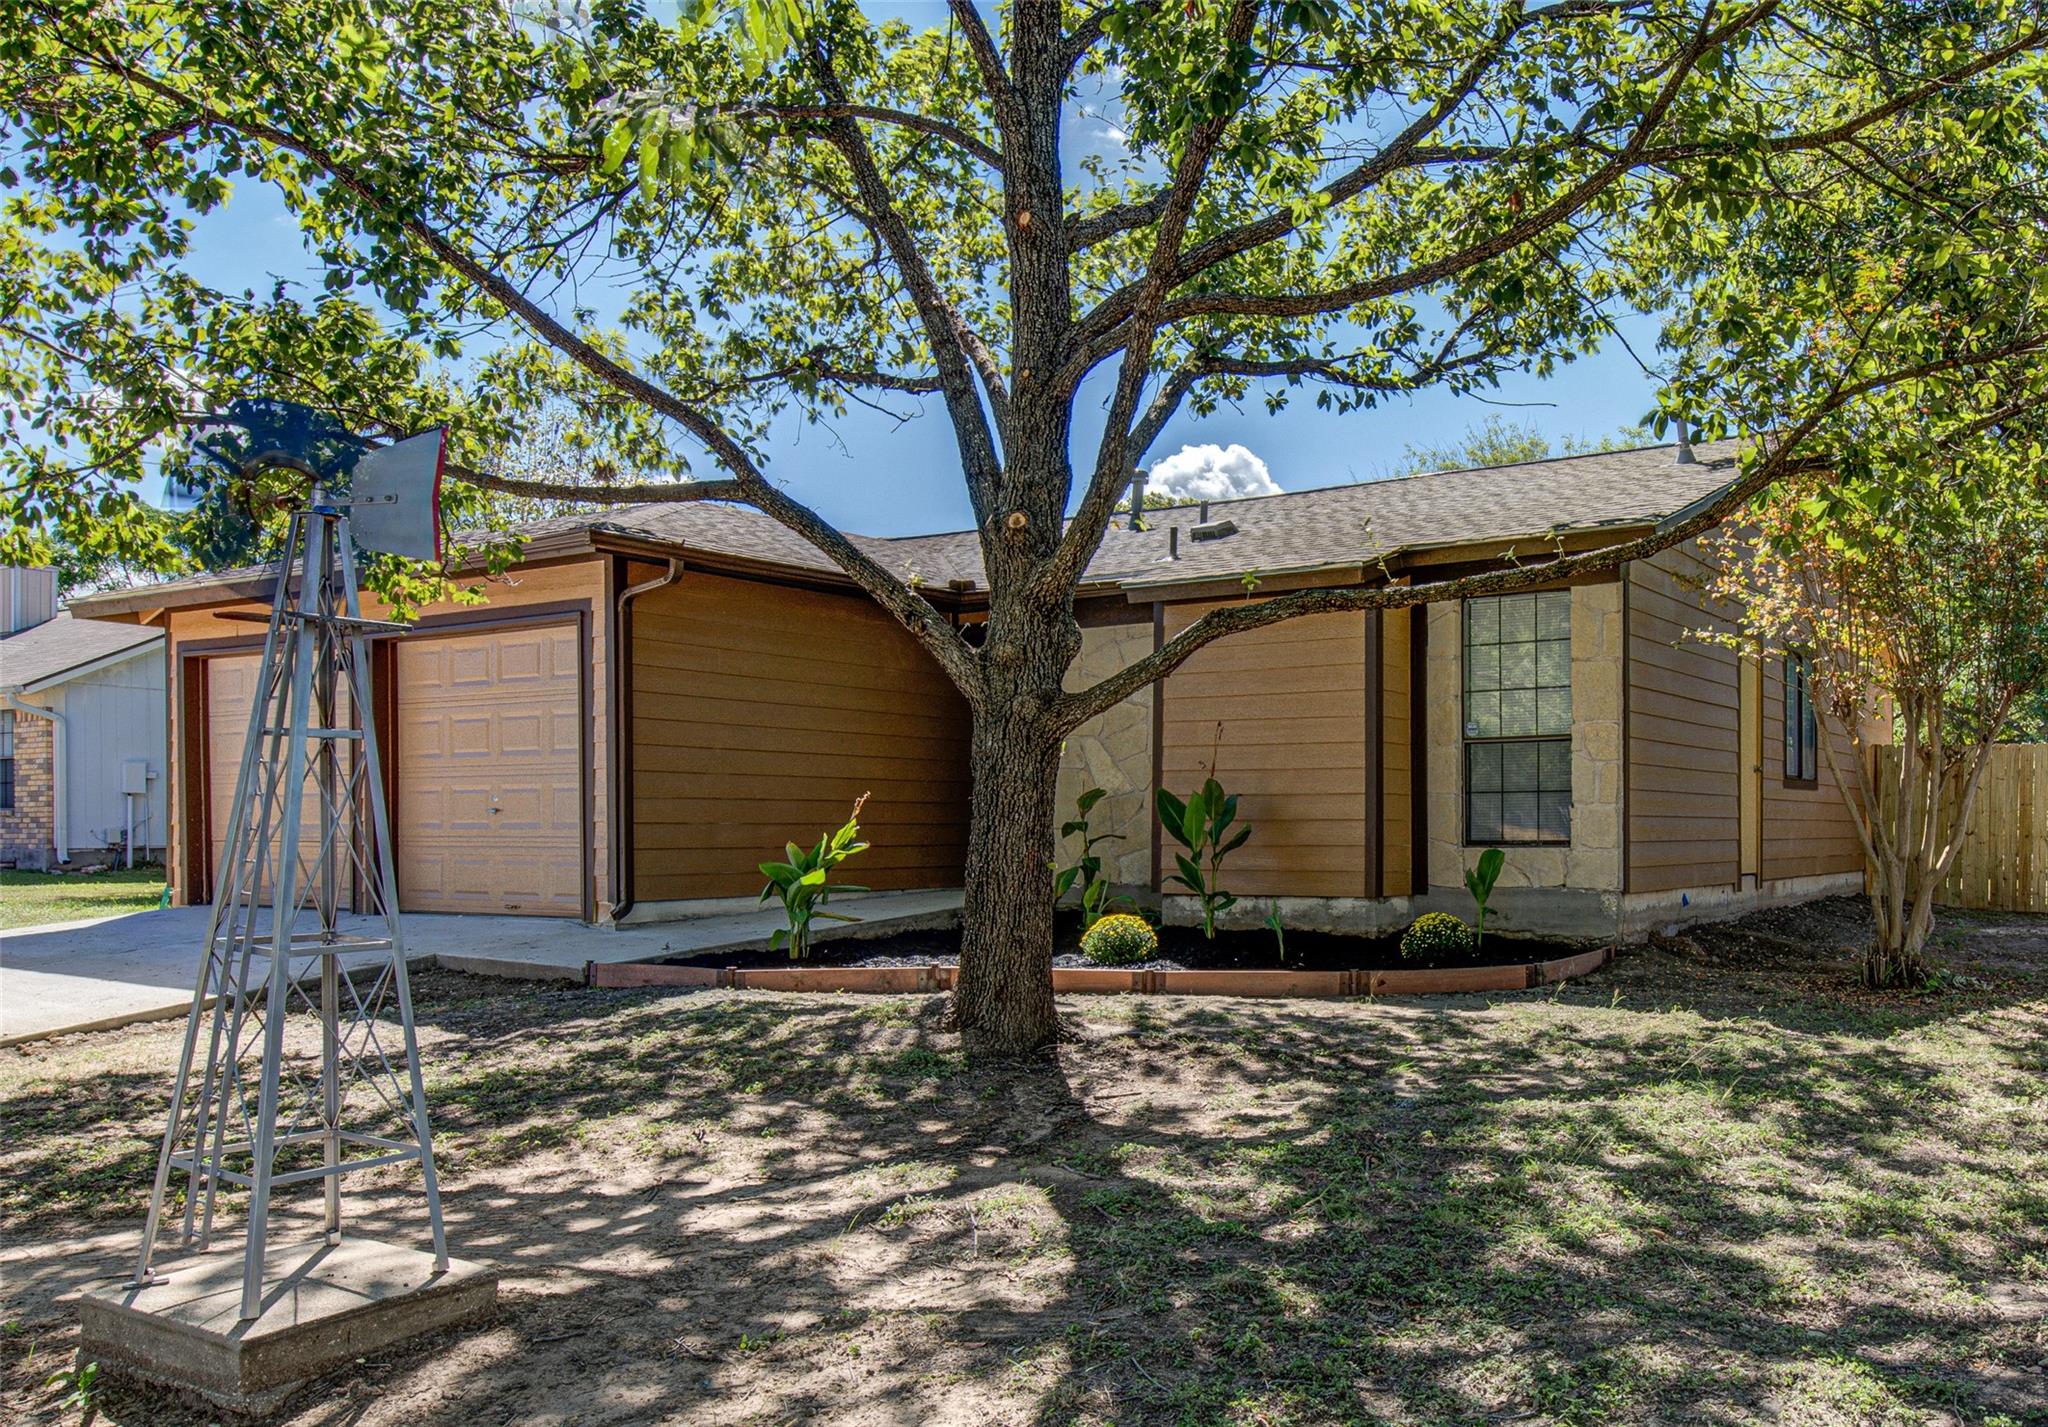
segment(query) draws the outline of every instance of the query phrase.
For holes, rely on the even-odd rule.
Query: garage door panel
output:
[[[550,720],[546,712],[537,710],[529,712],[507,713],[497,719],[497,746],[494,751],[503,759],[545,759],[549,753],[553,741],[546,736]]]
[[[212,896],[226,853],[226,838],[249,721],[256,696],[261,655],[252,654],[215,656],[206,661],[206,747],[209,857],[207,895]],[[302,881],[309,874],[320,845],[320,784],[310,767],[304,792],[298,873]],[[259,898],[267,904],[276,871],[278,839],[273,837],[268,869],[259,884]],[[352,726],[351,704],[345,689],[338,691],[338,725]],[[341,751],[342,782],[353,765],[355,747],[346,744]],[[345,814],[342,838],[350,837],[353,817]],[[260,816],[260,808],[252,808],[252,816]],[[281,806],[272,817],[282,817]]]
[[[398,840],[401,905],[410,910],[580,915],[582,866],[582,664],[579,638],[571,625],[402,641],[396,648],[399,760]]]

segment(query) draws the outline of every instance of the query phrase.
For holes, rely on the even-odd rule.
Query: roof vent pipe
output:
[[[1169,530],[1169,560],[1177,560],[1180,530],[1178,525],[1170,525]]]
[[[1148,475],[1147,468],[1135,467],[1131,475],[1129,500],[1130,505],[1128,529],[1139,532],[1144,529],[1143,516]]]
[[[1679,464],[1695,464],[1697,459],[1690,441],[1688,425],[1685,419],[1680,418],[1676,420],[1676,439],[1677,447],[1675,461]]]

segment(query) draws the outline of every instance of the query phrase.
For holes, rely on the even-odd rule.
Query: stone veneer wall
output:
[[[14,808],[0,812],[0,862],[9,862],[22,869],[47,870],[54,855],[54,808],[52,778],[53,731],[50,720],[16,712],[14,716]]]
[[[1622,613],[1623,585],[1611,582],[1572,588],[1572,841],[1569,847],[1508,847],[1499,886],[1583,889],[1618,893],[1622,885],[1622,682],[1625,660]],[[1457,888],[1484,849],[1464,846],[1462,711],[1462,610],[1457,602],[1429,604],[1427,705],[1431,710],[1427,749],[1431,886]]]
[[[1153,691],[1148,688],[1073,731],[1064,744],[1058,780],[1056,828],[1073,817],[1075,802],[1084,790],[1098,786],[1108,792],[1090,814],[1094,833],[1120,833],[1123,840],[1098,847],[1109,880],[1126,887],[1149,888],[1151,877]],[[1084,627],[1082,650],[1067,674],[1067,689],[1085,688],[1152,651],[1153,631],[1150,619],[1138,623]],[[1078,855],[1079,837],[1061,840],[1056,854],[1063,865]]]

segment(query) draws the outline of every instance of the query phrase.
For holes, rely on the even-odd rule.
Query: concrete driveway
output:
[[[181,907],[95,921],[12,931],[0,937],[0,1047],[27,1039],[181,1015],[189,1008],[208,919],[207,907]],[[582,982],[587,962],[657,961],[671,956],[760,947],[780,919],[766,910],[610,929],[550,918],[408,914],[403,921],[411,965],[426,963],[477,974]],[[819,940],[848,935],[871,935],[951,923],[958,915],[962,893],[955,891],[880,893],[843,902],[864,919],[817,933]],[[344,916],[342,930],[363,935],[381,933],[381,923]]]

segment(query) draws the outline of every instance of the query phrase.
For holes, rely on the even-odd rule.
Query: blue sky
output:
[[[1204,419],[1185,412],[1170,425],[1146,458],[1155,465],[1188,445],[1242,446],[1259,458],[1281,490],[1295,490],[1381,478],[1397,471],[1405,446],[1447,444],[1492,414],[1534,427],[1556,442],[1568,435],[1597,436],[1638,421],[1653,407],[1655,386],[1621,342],[1611,340],[1600,352],[1557,369],[1549,378],[1511,377],[1483,400],[1434,391],[1392,399],[1376,409],[1337,415],[1315,409],[1313,387],[1293,388],[1290,407],[1273,416],[1256,395],[1239,410],[1224,409]],[[780,423],[768,452],[768,475],[840,527],[874,535],[964,528],[973,523],[941,402],[893,397],[892,409],[920,413],[907,423],[858,408],[831,424]],[[318,272],[277,197],[244,180],[226,206],[201,221],[193,266],[199,278],[226,289],[268,290],[272,276],[318,284]],[[1069,156],[1116,142],[1114,95],[1103,92],[1069,120]],[[1092,456],[1097,411],[1110,377],[1099,371],[1084,390],[1076,417],[1078,461]],[[938,0],[868,5],[870,12],[928,23],[942,18]],[[1623,322],[1623,331],[1636,352],[1653,359],[1656,331],[1651,318]]]
[[[1147,458],[1154,463],[1189,444],[1242,445],[1264,460],[1273,480],[1286,491],[1381,478],[1394,473],[1405,446],[1450,442],[1492,413],[1536,427],[1556,442],[1565,435],[1599,435],[1638,421],[1653,407],[1656,385],[1617,342],[1543,379],[1511,379],[1486,402],[1431,391],[1372,410],[1337,416],[1314,409],[1312,389],[1297,388],[1295,402],[1277,416],[1267,414],[1262,402],[1249,402],[1241,412],[1224,409],[1207,418],[1184,416],[1171,423]],[[967,527],[972,522],[942,406],[930,399],[921,418],[901,426],[864,412],[830,428],[792,426],[777,444],[770,473],[801,499],[841,525],[866,534],[896,534]],[[1622,329],[1646,359],[1654,347],[1655,323],[1647,320]]]

